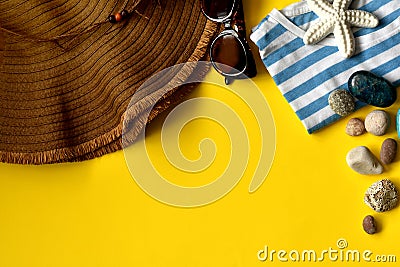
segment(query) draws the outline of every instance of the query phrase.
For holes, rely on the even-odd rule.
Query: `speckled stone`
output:
[[[394,139],[390,138],[386,138],[382,144],[380,154],[380,159],[383,164],[389,164],[393,162],[396,156],[397,152],[397,143]]]
[[[396,101],[397,95],[396,88],[389,82],[385,79],[377,76],[370,72],[366,71],[357,71],[351,75],[348,81],[348,88],[350,92],[354,97],[363,102],[373,106],[385,108],[390,106]]]
[[[366,116],[364,124],[365,124],[365,129],[370,133],[377,136],[381,136],[387,133],[388,130],[390,126],[390,117],[388,113],[382,110],[375,110],[371,112]]]
[[[364,132],[365,134],[365,128],[364,123],[361,119],[355,118],[351,118],[348,122],[346,126],[346,133],[351,136],[358,136],[363,134]]]
[[[350,93],[349,91],[342,89],[337,89],[339,90],[335,90],[329,95],[328,102],[332,110],[337,114],[341,116],[346,116],[352,113],[355,109],[355,101],[353,97]]]
[[[349,151],[346,157],[346,161],[349,167],[358,173],[365,175],[369,175],[380,174],[383,172],[383,168],[377,159],[367,147],[363,146],[358,146]]]
[[[372,208],[374,210],[378,212],[383,212],[388,211],[392,209],[397,206],[398,200],[398,192],[394,184],[388,179],[385,179],[378,181],[371,185],[367,190],[365,194],[364,199],[365,204]]]

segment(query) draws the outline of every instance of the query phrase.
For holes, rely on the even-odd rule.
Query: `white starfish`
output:
[[[325,0],[307,0],[310,9],[316,13],[319,17],[319,21],[312,25],[306,32],[303,38],[303,42],[308,45],[317,43],[331,33],[333,33],[339,50],[342,53],[348,58],[354,54],[355,46],[354,37],[350,27],[352,26],[368,28],[373,28],[378,25],[379,21],[373,14],[365,11],[357,10],[347,10],[352,0],[334,0],[332,4]]]

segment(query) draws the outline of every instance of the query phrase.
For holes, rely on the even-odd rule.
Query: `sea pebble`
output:
[[[383,179],[372,184],[367,190],[365,194],[364,199],[365,204],[372,208],[374,210],[378,212],[383,212],[388,211],[392,209],[397,206],[398,200],[398,192],[394,184],[388,179]]]
[[[365,132],[365,128],[364,123],[363,121],[357,118],[353,118],[349,120],[346,126],[346,133],[351,136],[358,136],[364,133]]]
[[[363,223],[362,223],[364,231],[369,234],[373,234],[377,232],[377,229],[374,217],[372,215],[368,215],[363,219]]]
[[[390,118],[389,114],[382,110],[374,110],[367,115],[365,119],[365,129],[370,133],[377,136],[381,136],[385,134],[388,130],[390,125]]]
[[[395,87],[388,81],[382,77],[377,76],[371,72],[365,71],[357,71],[351,75],[348,81],[348,88],[350,92],[354,97],[363,102],[373,106],[385,108],[391,106],[396,100],[397,96],[397,92]]]
[[[376,158],[368,148],[364,146],[358,146],[349,151],[346,157],[346,161],[349,167],[355,171],[361,174],[368,175],[376,174],[380,174],[383,172],[383,168]]]
[[[349,91],[342,89],[337,89],[339,90],[335,90],[329,95],[328,102],[332,110],[337,114],[341,116],[345,116],[351,114],[355,109],[355,101],[353,97],[350,93]]]
[[[396,126],[398,137],[399,139],[400,137],[400,110],[399,108],[396,116]]]
[[[381,162],[385,164],[389,164],[393,162],[396,156],[397,152],[397,143],[394,139],[390,138],[386,138],[382,144],[380,154],[380,158]]]

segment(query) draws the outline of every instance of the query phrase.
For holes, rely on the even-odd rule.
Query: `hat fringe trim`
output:
[[[162,102],[158,103],[155,108],[151,111],[149,117],[144,114],[149,114],[148,109],[154,105],[160,99],[159,90],[152,94],[133,106],[134,111],[130,110],[122,115],[121,120],[118,126],[106,133],[94,139],[75,146],[31,153],[23,152],[14,152],[0,151],[0,162],[14,164],[30,164],[34,165],[81,161],[96,158],[122,149],[122,136],[124,120],[135,121],[134,127],[130,128],[129,143],[134,142],[144,128],[146,124],[150,123],[155,117],[167,109],[172,105],[178,103],[180,99],[191,91],[195,86],[190,84],[188,88],[185,84],[185,90],[178,89],[173,92],[169,92]],[[212,22],[208,21],[199,42],[195,50],[188,61],[193,62],[201,60],[206,54],[210,40],[215,35],[218,30],[218,25]],[[183,82],[192,75],[193,67],[186,66],[173,78]],[[200,71],[196,74],[204,77],[209,69]],[[127,118],[127,114],[132,114]]]

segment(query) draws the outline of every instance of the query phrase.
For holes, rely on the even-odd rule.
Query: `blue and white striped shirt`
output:
[[[354,33],[356,49],[354,56],[347,59],[338,51],[333,35],[331,35],[314,45],[305,45],[302,39],[306,30],[318,17],[314,12],[310,11],[306,2],[297,2],[281,10],[273,9],[269,15],[261,21],[250,36],[251,40],[257,44],[262,59],[268,71],[282,93],[304,125],[310,134],[324,127],[341,118],[330,109],[328,102],[328,96],[333,90],[341,88],[346,89],[348,78],[355,72],[359,70],[366,70],[385,78],[396,86],[400,86],[400,0],[354,0],[349,9],[356,9],[368,11],[376,15],[379,20],[379,25],[375,28],[352,28]],[[364,105],[358,101],[357,109]]]

